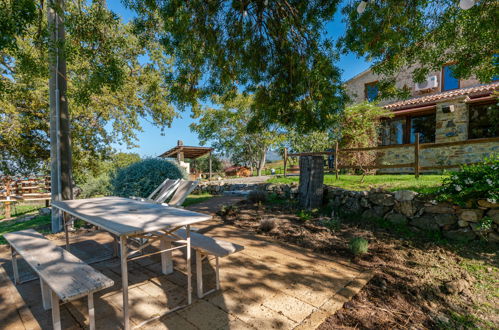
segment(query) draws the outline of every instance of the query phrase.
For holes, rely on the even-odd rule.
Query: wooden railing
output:
[[[0,203],[4,203],[4,209],[5,219],[9,219],[11,216],[11,204],[13,203],[27,201],[45,201],[47,207],[50,199],[51,199],[50,186],[50,177],[41,177],[17,179],[5,177],[1,178],[2,185],[0,185]]]
[[[315,152],[288,153],[286,148],[284,151],[284,174],[286,177],[287,171],[287,165],[289,157],[312,156],[325,156],[334,155],[334,171],[338,177],[340,169],[364,169],[368,170],[373,169],[412,168],[414,168],[414,173],[416,178],[419,177],[420,172],[426,170],[439,170],[459,167],[463,164],[445,165],[423,166],[420,165],[420,158],[421,150],[435,148],[477,144],[491,142],[499,142],[499,137],[474,139],[470,140],[436,143],[419,143],[419,133],[417,133],[415,138],[416,142],[412,144],[402,144],[373,147],[346,149],[340,149],[337,142],[333,151]],[[383,151],[391,149],[403,148],[406,147],[412,147],[414,151],[414,162],[399,164],[377,164],[372,166],[339,165],[340,153],[348,153],[372,151]]]

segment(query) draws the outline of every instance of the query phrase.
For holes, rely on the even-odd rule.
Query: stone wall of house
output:
[[[354,77],[345,83],[347,93],[351,98],[353,104],[365,101],[365,84],[366,84],[381,80],[385,77],[376,74],[369,70],[368,70]],[[415,91],[415,83],[413,82],[412,75],[414,67],[405,70],[399,72],[396,76],[396,81],[395,85],[399,88],[406,86],[411,89],[411,96],[415,97],[419,96],[435,94],[441,92],[442,83],[441,75],[441,71],[430,72],[428,76],[437,75],[438,85],[436,89],[429,91]],[[473,78],[469,79],[460,79],[460,88],[471,87],[481,83],[476,79]],[[382,100],[379,105],[385,105],[397,101],[392,99],[393,100]]]
[[[324,185],[324,204],[330,204],[334,210],[360,217],[364,221],[382,218],[396,225],[406,225],[415,231],[440,231],[443,236],[453,240],[469,241],[483,237],[492,242],[499,242],[499,204],[493,204],[486,201],[478,201],[479,207],[474,209],[464,208],[447,203],[437,202],[415,192],[407,190],[389,192],[377,189],[369,191],[351,191]],[[221,182],[214,183],[202,183],[195,192],[209,192],[215,194],[231,191],[250,190],[262,190],[289,198],[296,199],[298,194],[298,183],[288,184],[225,184]],[[493,224],[488,228],[479,224],[490,218]]]

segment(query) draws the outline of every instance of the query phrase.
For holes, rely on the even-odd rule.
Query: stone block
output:
[[[493,221],[494,223],[499,224],[499,209],[490,209],[486,214],[486,216],[490,217]]]
[[[385,219],[394,224],[403,225],[407,224],[408,222],[408,218],[403,215],[399,213],[391,212],[389,212],[385,217]]]
[[[480,209],[463,209],[459,211],[459,219],[464,221],[471,222],[478,222],[483,216],[484,211]]]
[[[412,201],[399,201],[395,203],[395,205],[394,209],[398,212],[402,214],[407,217],[412,217],[415,215],[416,211],[416,209]]]
[[[397,201],[412,201],[418,194],[418,193],[413,191],[407,190],[400,190],[394,192],[394,196]]]
[[[499,209],[499,203],[492,203],[486,200],[478,200],[477,203],[480,207],[488,208]]]
[[[459,220],[458,222],[458,226],[462,228],[470,226],[469,225],[469,223],[467,221]]]
[[[366,210],[362,213],[362,218],[368,219],[379,218],[383,218],[386,212],[385,213],[385,208],[381,206],[375,206],[371,208]]]
[[[436,221],[434,216],[432,215],[426,214],[422,216],[417,218],[413,218],[410,222],[411,225],[420,229],[427,230],[439,230],[439,226]]]
[[[435,215],[435,219],[438,225],[441,226],[451,225],[456,223],[457,221],[457,217],[453,214],[437,214],[439,215]]]
[[[488,241],[493,242],[499,243],[499,234],[494,232],[492,232],[488,234],[487,239]]]
[[[455,213],[455,211],[451,204],[445,203],[439,203],[435,205],[427,204],[425,204],[424,210],[426,213],[441,214],[451,214]]]
[[[395,199],[393,195],[388,193],[378,192],[373,192],[368,194],[370,195],[368,196],[369,200],[370,201],[374,204],[382,206],[393,206],[395,203]]]
[[[460,229],[456,230],[444,231],[443,234],[446,238],[457,241],[463,241],[465,242],[470,241],[476,238],[478,236],[470,229]]]

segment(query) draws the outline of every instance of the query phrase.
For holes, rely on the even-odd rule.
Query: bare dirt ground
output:
[[[324,225],[328,219],[320,216],[298,211],[292,202],[274,199],[265,203],[238,202],[234,207],[225,207],[218,213],[221,220],[242,228],[330,255],[350,258],[359,265],[372,270],[375,275],[360,293],[324,322],[318,329],[425,329],[429,328],[450,329],[467,329],[472,328],[499,329],[499,263],[497,245],[480,242],[473,242],[466,245],[447,242],[434,234],[422,233],[415,234],[404,227],[399,227],[380,221],[374,223],[353,217],[335,222],[328,228]],[[354,237],[363,237],[369,241],[369,253],[355,258],[349,249],[349,241]]]

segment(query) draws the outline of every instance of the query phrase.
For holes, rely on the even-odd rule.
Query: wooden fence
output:
[[[287,173],[287,165],[289,157],[311,156],[325,156],[334,155],[334,171],[338,179],[339,169],[380,169],[403,168],[414,168],[415,177],[418,178],[421,171],[428,170],[438,170],[461,167],[461,164],[447,165],[421,166],[420,163],[420,158],[421,150],[426,149],[448,147],[454,146],[469,145],[491,142],[499,142],[499,137],[468,140],[451,142],[435,143],[419,143],[419,133],[416,134],[416,142],[412,144],[401,144],[373,147],[346,149],[340,149],[337,142],[333,151],[315,152],[292,153],[288,153],[286,148],[284,151],[284,177]],[[345,166],[339,165],[340,153],[350,153],[366,151],[381,151],[399,148],[403,148],[405,147],[412,147],[414,151],[414,162],[408,163],[383,165],[385,164],[377,164],[373,166]]]
[[[0,188],[0,203],[4,204],[5,219],[9,219],[11,216],[11,207],[12,203],[27,201],[45,201],[47,207],[51,198],[50,187],[50,177],[44,177],[26,178],[18,179],[2,178]]]

